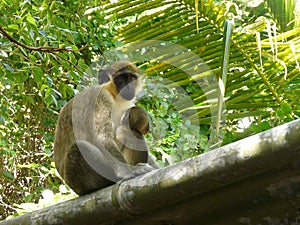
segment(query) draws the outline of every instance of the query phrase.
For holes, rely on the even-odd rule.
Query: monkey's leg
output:
[[[96,172],[103,177],[111,181],[116,182],[126,177],[133,172],[133,171],[132,167],[121,161],[111,154],[103,146],[99,146],[99,143],[97,147],[89,142],[80,140],[81,141],[77,141],[77,145],[79,150],[87,164]]]
[[[139,163],[134,166],[130,166],[118,160],[113,156],[109,152],[103,148],[98,148],[90,143],[85,141],[77,141],[77,145],[83,157],[90,167],[100,175],[111,181],[116,182],[123,180],[127,180],[149,172],[157,168],[152,166],[147,163]]]
[[[115,182],[109,181],[111,180],[106,179],[89,166],[89,165],[82,156],[81,152],[75,143],[68,152],[65,159],[64,164],[63,171],[61,175],[69,186],[79,195],[83,195],[90,192],[112,185]],[[81,148],[86,148],[87,146],[81,145]]]
[[[109,186],[118,181],[123,180],[127,180],[148,172],[152,170],[147,164],[139,164],[134,167],[129,166],[117,160],[105,150],[100,150],[96,147],[88,142],[84,141],[76,141],[78,143],[73,145],[68,154],[65,162],[64,171],[62,175],[67,184],[79,195],[83,195],[90,192]]]

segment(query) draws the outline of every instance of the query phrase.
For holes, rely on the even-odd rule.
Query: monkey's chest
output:
[[[132,102],[126,102],[128,101],[120,103],[118,104],[116,101],[114,108],[113,106],[112,115],[112,126],[114,133],[119,126],[120,126],[121,122],[123,119],[127,110],[135,106],[136,105]]]

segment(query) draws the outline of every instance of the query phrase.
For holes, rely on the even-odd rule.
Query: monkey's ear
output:
[[[100,69],[98,72],[98,83],[101,85],[108,82],[109,80],[110,82],[110,78],[107,70],[105,69]]]

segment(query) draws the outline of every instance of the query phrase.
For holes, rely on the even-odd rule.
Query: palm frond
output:
[[[299,1],[295,0],[267,0],[267,3],[273,15],[274,15],[275,19],[279,26],[283,31],[287,31],[300,26],[300,10]]]
[[[223,52],[222,42],[223,38],[223,25],[225,20],[229,19],[229,15],[237,6],[232,3],[224,3],[216,4],[210,0],[201,1],[197,4],[199,20],[197,33],[195,6],[195,2],[191,0],[174,1],[152,1],[146,3],[142,1],[120,1],[116,4],[107,6],[112,14],[118,12],[115,16],[120,19],[130,17],[132,22],[122,27],[117,38],[125,44],[145,40],[152,40],[163,41],[181,46],[196,54],[209,67],[211,71],[201,70],[189,76],[185,71],[192,71],[194,66],[192,55],[189,59],[186,55],[170,55],[166,52],[156,58],[152,58],[146,71],[149,76],[159,75],[172,81],[179,85],[184,86],[189,84],[193,81],[200,82],[214,74],[216,79],[221,73],[221,64]],[[297,91],[294,87],[299,87],[300,32],[298,28],[282,33],[268,33],[268,24],[272,23],[264,18],[254,23],[236,27],[233,33],[225,97],[227,110],[235,110],[233,114],[227,114],[227,118],[232,119],[247,116],[270,116],[284,101],[291,105],[295,100],[293,94]],[[207,101],[205,93],[209,93],[216,98],[218,86],[215,79],[205,90],[200,90],[190,95],[194,102],[197,113],[201,121],[209,123],[214,116],[210,114],[211,101]],[[175,62],[180,62],[183,68],[174,68],[170,65]],[[166,59],[170,64],[160,63]],[[256,39],[259,32],[259,40]],[[238,108],[240,115],[236,112]]]

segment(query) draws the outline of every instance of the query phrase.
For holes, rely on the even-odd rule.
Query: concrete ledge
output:
[[[72,200],[9,220],[0,222],[0,225],[44,225],[123,224],[137,225],[182,224],[228,225],[245,224],[253,225],[264,224],[285,225],[300,224],[300,119],[283,125],[187,160],[181,162],[166,168],[160,169],[138,177]]]

